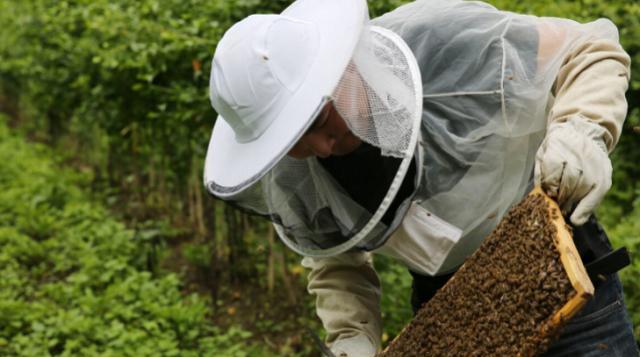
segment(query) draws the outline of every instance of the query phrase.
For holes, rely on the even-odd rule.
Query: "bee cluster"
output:
[[[574,296],[575,292],[560,260],[560,255],[555,246],[556,229],[552,219],[559,214],[554,211],[550,214],[548,205],[541,194],[528,196],[508,213],[492,233],[443,288],[419,310],[414,319],[380,356],[388,357],[401,356],[532,356],[543,353],[558,331],[558,326],[553,326],[550,322],[551,317]]]

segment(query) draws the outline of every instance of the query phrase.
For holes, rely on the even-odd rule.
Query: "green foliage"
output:
[[[122,183],[144,197],[152,197],[157,189],[145,184],[161,181],[167,192],[183,198],[187,180],[195,173],[199,174],[215,114],[210,107],[207,90],[211,56],[218,40],[224,31],[236,21],[254,12],[277,12],[290,1],[234,0],[144,1],[79,0],[73,1],[39,0],[22,1],[2,0],[0,4],[0,22],[4,28],[0,43],[0,90],[20,101],[23,111],[31,112],[31,119],[23,123],[31,132],[55,142],[70,135],[77,147],[76,152],[97,171],[97,176]],[[173,205],[168,212],[179,211],[184,205],[181,200],[164,199]]]
[[[187,260],[193,265],[198,268],[205,270],[205,271],[211,267],[211,255],[210,250],[206,245],[200,244],[188,244],[183,247],[182,253]]]
[[[406,267],[385,256],[376,256],[374,262],[382,284],[382,293],[381,302],[383,323],[384,327],[382,339],[383,344],[390,342],[413,317],[412,307],[410,302],[412,278]]]
[[[114,219],[100,206],[90,202],[77,185],[86,179],[78,174],[58,168],[58,162],[50,158],[51,152],[41,146],[30,146],[20,139],[9,135],[4,123],[0,120],[0,200],[0,330],[0,356],[94,356],[240,356],[261,355],[260,350],[246,343],[251,334],[235,327],[223,332],[208,320],[208,308],[205,300],[195,295],[181,296],[178,276],[171,274],[156,276],[144,269],[143,245],[133,232]]]

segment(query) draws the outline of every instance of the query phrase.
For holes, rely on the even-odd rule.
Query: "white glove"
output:
[[[336,357],[374,357],[376,354],[376,345],[366,336],[361,334],[352,337],[336,340],[331,347],[331,351],[335,354]]]
[[[599,125],[578,116],[571,118],[565,122],[551,123],[545,138],[536,155],[535,174],[535,184],[541,186],[546,193],[557,200],[562,210],[566,213],[570,211],[574,204],[578,203],[570,218],[571,222],[578,226],[585,223],[611,186],[612,167],[603,137],[606,130]]]

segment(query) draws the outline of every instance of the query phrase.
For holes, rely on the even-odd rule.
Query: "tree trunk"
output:
[[[215,200],[212,199],[208,201],[211,202],[208,212],[212,212],[209,215],[209,228],[210,236],[209,234],[211,256],[210,279],[210,292],[211,300],[214,312],[217,306],[218,288],[220,281],[220,273],[218,247],[216,229],[217,229],[216,212],[217,205]]]
[[[287,293],[288,300],[291,305],[295,305],[297,301],[295,292],[293,290],[293,285],[291,281],[291,278],[289,274],[286,261],[286,257],[284,252],[279,252],[277,256],[280,264],[282,277],[284,286]]]
[[[268,227],[268,234],[267,232],[268,239],[269,251],[267,267],[267,285],[269,294],[273,293],[275,280],[275,256],[274,231],[273,226],[269,224]]]

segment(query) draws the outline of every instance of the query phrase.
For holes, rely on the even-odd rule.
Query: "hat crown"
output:
[[[319,40],[316,27],[313,23],[281,15],[252,15],[231,27],[219,42],[213,59],[210,83],[210,94],[212,105],[233,130],[238,142],[249,142],[258,138],[270,125],[304,80],[315,58]]]

